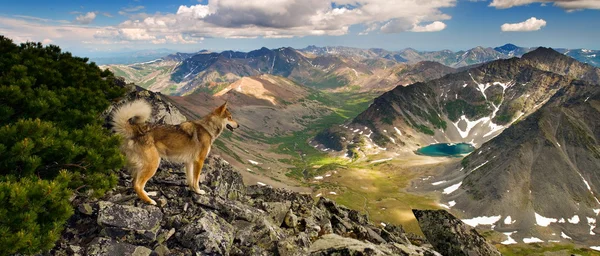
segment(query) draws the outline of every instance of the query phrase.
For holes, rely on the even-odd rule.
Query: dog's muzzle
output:
[[[228,129],[232,132],[234,131],[234,129],[231,125],[227,124],[226,127]]]

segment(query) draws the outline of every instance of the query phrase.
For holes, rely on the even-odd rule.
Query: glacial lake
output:
[[[447,143],[441,143],[437,144],[432,144],[421,148],[416,151],[417,154],[440,157],[460,157],[471,152],[475,150],[475,147],[470,144],[466,143],[449,144]]]

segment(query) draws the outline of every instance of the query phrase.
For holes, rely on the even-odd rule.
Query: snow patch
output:
[[[486,217],[488,216],[477,217],[470,219],[462,219],[463,222],[473,227],[477,227],[479,225],[492,225],[499,221],[501,217],[500,215],[496,216],[492,216]]]
[[[440,181],[431,183],[431,185],[432,185],[436,186],[446,182],[448,181],[444,180],[442,181]]]
[[[250,160],[248,160],[248,162],[254,165],[259,165],[260,163],[256,161]]]
[[[508,225],[513,224],[517,221],[516,220],[512,220],[511,216],[507,216],[504,220],[504,224]]]
[[[500,243],[506,245],[512,244],[516,244],[517,242],[510,236],[515,233],[517,232],[515,231],[511,232],[504,232],[503,234],[507,236],[507,240],[506,240]]]
[[[553,223],[557,222],[557,219],[553,218],[548,218],[538,214],[539,213],[535,213],[535,217],[537,225],[545,227],[549,226],[552,222]]]
[[[262,186],[266,186],[266,184],[261,182],[257,182],[258,185]]]
[[[321,197],[322,195],[323,194],[319,193],[315,196],[317,197]]]
[[[337,195],[337,193],[332,191],[333,192],[329,192],[329,194],[333,195]]]
[[[561,232],[561,237],[565,239],[573,239],[567,235],[563,232]]]
[[[456,203],[455,201],[449,201],[448,204],[451,208],[452,207],[457,204]]]
[[[398,135],[402,136],[402,134],[400,130],[396,127],[394,127],[395,131],[399,134]]]
[[[443,190],[443,194],[449,194],[455,191],[462,185],[462,181],[454,185],[448,187]]]
[[[323,176],[317,176],[313,178],[316,180],[322,180],[323,178]]]
[[[575,215],[571,218],[567,219],[568,222],[574,224],[578,224],[580,220],[578,215]]]
[[[531,238],[523,238],[523,242],[526,243],[543,243],[544,241],[538,238],[534,237],[529,237]]]
[[[482,164],[474,168],[471,172],[473,172],[483,166],[487,164],[489,161],[487,161]]]
[[[591,249],[598,251],[600,251],[600,246],[590,246]]]

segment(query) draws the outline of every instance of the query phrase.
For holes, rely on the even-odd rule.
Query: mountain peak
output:
[[[499,47],[496,47],[496,49],[501,49],[509,51],[511,51],[519,48],[519,47],[513,44],[509,43],[508,43],[504,45]]]
[[[542,47],[538,47],[538,48],[523,55],[522,58],[527,59],[532,59],[542,57],[549,58],[547,57],[552,57],[561,58],[566,57],[566,56],[562,54],[551,48]]]

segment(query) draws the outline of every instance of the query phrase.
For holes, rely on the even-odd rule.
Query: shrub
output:
[[[18,180],[12,179],[0,182],[0,216],[0,255],[8,255],[16,253],[32,254],[51,249],[61,233],[63,225],[72,214],[73,210],[68,200],[71,194],[70,190],[66,186],[70,177],[66,171],[62,171],[60,175],[52,181],[26,178]]]
[[[59,237],[65,222],[73,212],[68,200],[73,189],[88,190],[98,197],[117,183],[114,170],[122,167],[125,161],[118,148],[119,139],[103,128],[102,112],[116,99],[124,95],[125,89],[114,84],[114,75],[108,70],[103,71],[85,58],[73,57],[69,52],[61,52],[59,47],[52,45],[44,47],[39,43],[14,44],[10,39],[0,36],[0,132],[0,216],[0,255],[19,253],[31,254],[50,249]]]

